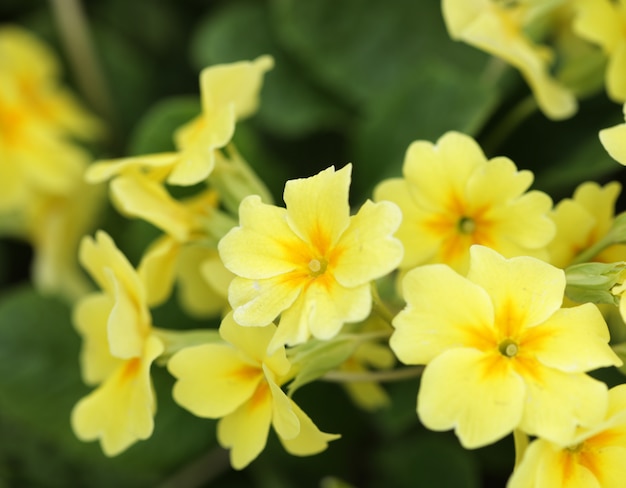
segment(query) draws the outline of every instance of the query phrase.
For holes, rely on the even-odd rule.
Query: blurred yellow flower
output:
[[[623,165],[626,165],[626,123],[624,123],[616,126],[601,130],[599,136],[602,144],[611,157]],[[626,105],[625,103],[623,109],[625,118],[626,116]]]
[[[396,178],[381,182],[374,191],[375,201],[388,200],[398,204],[403,214],[403,220],[396,235],[403,243],[405,250],[401,268],[408,269],[427,263],[446,263],[458,271],[466,272],[469,260],[469,247],[474,244],[489,246],[507,257],[526,255],[542,258],[547,258],[546,246],[554,236],[554,225],[547,216],[552,204],[550,196],[538,191],[525,192],[534,178],[530,171],[518,171],[514,163],[503,156],[487,160],[479,146],[471,137],[455,132],[448,132],[438,140],[436,145],[426,141],[416,141],[408,148],[403,167],[404,178]]]
[[[574,438],[567,445],[553,443],[543,439],[536,439],[527,449],[521,463],[515,470],[508,483],[506,488],[532,488],[539,487],[562,488],[621,488],[624,484],[624,478],[626,466],[626,384],[613,387],[609,392],[608,410],[603,421],[591,427],[579,429]]]
[[[548,247],[550,255],[550,263],[561,268],[567,267],[578,254],[599,241],[607,234],[613,224],[615,207],[621,188],[620,183],[614,181],[601,186],[594,182],[586,182],[578,186],[575,191],[572,199],[563,199],[554,209],[551,216],[556,225],[556,235]],[[594,261],[610,263],[626,259],[626,245],[612,245],[595,257]]]
[[[609,59],[605,76],[606,89],[610,98],[617,102],[626,102],[626,0],[575,0],[577,13],[574,23],[574,30],[581,37],[601,47]]]
[[[454,428],[464,448],[475,448],[495,442],[518,428],[527,433],[559,443],[568,443],[578,426],[591,427],[602,419],[607,407],[607,386],[584,373],[597,368],[622,364],[608,344],[610,333],[598,309],[591,303],[572,308],[561,308],[565,286],[565,272],[539,260],[524,256],[507,260],[489,248],[473,245],[468,276],[463,278],[445,265],[432,265],[415,268],[406,275],[403,286],[407,307],[397,315],[393,322],[395,329],[389,345],[404,364],[426,364],[418,397],[417,413],[426,427],[440,431]]]
[[[265,447],[270,426],[272,425],[285,449],[292,454],[301,456],[315,454],[324,450],[328,442],[340,436],[322,433],[304,412],[279,387],[289,378],[290,364],[282,346],[270,355],[266,354],[268,346],[276,330],[273,324],[254,328],[238,326],[229,313],[220,325],[220,334],[226,344],[211,343],[186,348],[173,355],[168,364],[169,370],[177,379],[173,392],[175,401],[199,417],[220,418],[217,430],[218,441],[223,447],[231,449],[231,464],[236,469],[242,469],[255,459]]]
[[[502,59],[518,69],[530,86],[540,108],[551,119],[562,119],[573,115],[577,109],[577,100],[569,89],[552,77],[550,72],[553,61],[553,52],[547,46],[536,44],[528,31],[537,27],[557,8],[566,2],[562,0],[523,0],[510,2],[494,0],[443,0],[442,6],[444,18],[450,36],[454,39],[463,41]]]
[[[95,240],[87,236],[82,240],[80,251],[80,261],[103,291],[86,296],[75,306],[74,323],[84,341],[81,356],[82,373],[86,383],[99,386],[76,404],[71,415],[72,428],[79,439],[86,441],[99,439],[104,453],[109,456],[117,455],[138,440],[150,437],[153,430],[153,416],[157,408],[150,376],[150,365],[163,352],[164,344],[152,330],[151,317],[145,301],[145,291],[137,273],[107,234],[99,230]]]
[[[344,323],[364,320],[371,311],[371,282],[393,270],[402,258],[402,244],[392,236],[402,219],[399,209],[390,202],[373,203],[367,200],[355,216],[350,216],[348,197],[351,174],[351,164],[337,171],[331,167],[310,178],[287,181],[284,193],[285,209],[262,203],[258,196],[249,196],[242,201],[240,208],[240,225],[231,230],[219,243],[218,249],[225,266],[236,275],[229,288],[229,299],[237,323],[247,326],[262,326],[281,316],[277,332],[270,344],[271,351],[285,344],[294,345],[305,341],[312,335],[320,339],[330,339],[336,335]]]

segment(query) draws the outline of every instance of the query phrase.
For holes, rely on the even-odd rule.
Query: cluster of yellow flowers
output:
[[[82,239],[78,257],[101,291],[85,294],[75,303],[74,323],[83,340],[81,359],[83,379],[95,389],[77,403],[70,417],[75,434],[84,441],[99,440],[105,454],[113,456],[153,434],[156,400],[150,374],[152,364],[165,365],[176,380],[172,395],[178,404],[199,417],[218,419],[217,439],[230,453],[232,467],[242,469],[262,453],[271,425],[286,450],[296,456],[322,452],[337,435],[322,432],[292,398],[297,389],[324,376],[360,377],[348,390],[358,405],[371,410],[387,402],[376,373],[394,374],[395,358],[422,374],[416,411],[424,426],[439,431],[454,429],[463,447],[476,449],[514,433],[518,458],[508,487],[621,487],[626,453],[626,384],[611,388],[588,374],[598,368],[623,365],[609,343],[609,328],[596,303],[610,304],[626,321],[626,221],[613,213],[621,185],[585,183],[555,207],[549,195],[530,188],[534,176],[505,157],[487,158],[474,138],[450,131],[434,143],[418,140],[408,147],[401,177],[381,181],[369,199],[353,215],[348,201],[352,166],[330,167],[311,177],[286,182],[283,207],[274,205],[268,191],[231,142],[238,122],[256,112],[263,78],[274,62],[270,57],[206,68],[200,75],[202,113],[174,133],[176,151],[86,164],[86,157],[67,137],[95,135],[99,127],[55,84],[56,68],[45,51],[37,52],[39,62],[27,63],[21,51],[11,57],[10,49],[33,42],[24,34],[12,29],[4,35],[23,37],[19,42],[0,35],[0,75],[0,84],[0,152],[12,163],[0,166],[0,213],[33,212],[30,207],[44,197],[64,209],[61,217],[21,216],[25,228],[67,233],[40,240],[70,250],[66,240],[84,232],[83,208],[66,204],[88,185],[108,182],[112,204],[125,216],[143,219],[163,231],[134,268],[104,230]],[[574,113],[576,88],[550,75],[552,52],[529,37],[551,33],[557,54],[567,56],[568,42],[589,41],[600,45],[608,58],[607,89],[613,99],[626,102],[626,1],[539,1],[443,0],[443,10],[451,35],[502,57],[523,71],[545,114],[558,119]],[[222,317],[219,330],[168,330],[153,323],[150,309],[167,301],[176,288],[181,309],[197,318]],[[601,142],[615,159],[626,165],[626,123],[600,132]],[[394,275],[398,294],[407,305],[391,311],[377,292],[377,281]],[[188,187],[191,197],[175,198],[171,186]],[[25,65],[41,67],[42,72],[22,69]],[[28,234],[38,250],[39,237]]]
[[[0,29],[0,161],[0,232],[23,239],[31,243],[36,251],[33,269],[33,281],[43,291],[59,291],[71,298],[77,298],[87,287],[76,265],[75,255],[79,240],[90,227],[103,196],[84,182],[83,174],[92,156],[76,143],[75,139],[93,140],[103,132],[99,121],[85,111],[74,97],[61,83],[59,64],[50,49],[27,31],[16,26],[5,26]],[[73,204],[80,199],[81,205]]]

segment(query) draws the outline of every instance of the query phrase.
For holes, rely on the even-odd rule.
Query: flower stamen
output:
[[[470,217],[464,216],[459,219],[457,225],[458,229],[461,233],[466,234],[473,234],[476,229],[476,224],[475,220]]]
[[[519,348],[517,343],[510,339],[506,339],[499,344],[498,348],[500,353],[504,356],[511,358],[518,354]]]

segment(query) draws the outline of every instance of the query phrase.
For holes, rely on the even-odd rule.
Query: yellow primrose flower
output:
[[[602,186],[594,182],[586,182],[580,185],[575,191],[572,199],[563,199],[554,209],[551,216],[556,225],[556,234],[552,242],[548,246],[550,257],[550,263],[561,268],[567,267],[578,254],[599,241],[605,236],[613,224],[615,205],[622,187],[619,182],[614,181]],[[594,261],[610,263],[611,262],[626,260],[626,245],[612,245],[595,257]]]
[[[231,465],[236,469],[242,469],[255,459],[265,447],[270,426],[272,425],[285,449],[292,454],[302,456],[315,454],[324,450],[330,441],[340,436],[322,433],[310,419],[279,387],[287,380],[291,366],[282,346],[269,356],[266,350],[277,328],[273,324],[252,328],[238,326],[230,313],[222,322],[219,332],[226,344],[211,343],[186,348],[173,355],[168,364],[169,371],[177,378],[173,393],[176,402],[197,416],[208,418],[220,418],[217,429],[218,442],[225,448],[230,448]]]
[[[605,78],[606,89],[610,98],[617,102],[626,102],[626,0],[576,0],[577,15],[574,21],[574,30],[581,37],[595,44],[599,45],[609,58]]]
[[[56,59],[46,47],[29,33],[17,27],[9,26],[0,29],[0,161],[0,212],[19,210],[27,204],[33,192],[62,196],[70,192],[80,179],[89,158],[87,153],[71,141],[72,136],[94,137],[101,126],[82,109],[60,85]]]
[[[82,372],[86,383],[99,385],[95,390],[77,403],[71,414],[71,425],[78,438],[84,441],[99,439],[104,453],[109,456],[118,454],[140,439],[151,437],[156,404],[150,374],[150,365],[163,351],[164,345],[152,330],[150,313],[145,303],[145,291],[137,273],[107,234],[99,230],[95,240],[89,237],[84,238],[80,248],[80,261],[103,291],[86,296],[75,307],[74,322],[84,341],[81,353]]]
[[[285,209],[265,204],[255,195],[245,198],[240,205],[240,224],[219,241],[218,250],[226,268],[236,275],[229,288],[229,301],[234,310],[234,320],[244,326],[262,326],[281,316],[278,331],[270,345],[270,351],[284,344],[294,345],[306,341],[311,334],[320,339],[330,339],[336,335],[344,323],[364,320],[371,311],[371,281],[391,272],[398,264],[402,256],[402,244],[392,236],[402,219],[399,209],[390,202],[366,202],[355,216],[351,217],[348,200],[351,164],[338,171],[331,167],[310,178],[287,181],[284,193]]]
[[[388,200],[398,204],[403,214],[403,219],[396,236],[404,243],[405,252],[401,267],[406,270],[425,263],[446,263],[458,271],[466,272],[469,260],[469,247],[474,244],[487,245],[505,256],[528,255],[540,258],[547,258],[545,247],[554,236],[554,225],[546,215],[553,203],[547,194],[536,191],[525,192],[534,178],[530,171],[518,171],[514,163],[504,156],[487,160],[479,146],[471,137],[455,132],[448,132],[438,140],[436,145],[426,141],[416,141],[409,146],[403,166],[404,179],[396,178],[381,182],[374,191],[375,200]]]
[[[540,108],[545,115],[553,119],[562,119],[573,115],[577,109],[577,102],[572,92],[552,77],[550,71],[553,60],[553,53],[547,46],[535,44],[527,31],[539,24],[552,14],[566,0],[524,0],[509,2],[494,0],[443,0],[442,6],[444,19],[450,36],[454,39],[463,41],[502,59],[517,68],[530,86]]]
[[[532,488],[539,487],[562,488],[623,488],[626,471],[626,384],[613,387],[609,392],[608,410],[603,421],[589,428],[580,428],[572,441],[565,445],[556,444],[544,439],[537,439],[527,448],[521,463],[515,470],[508,483],[506,488]]]
[[[599,136],[602,144],[611,157],[623,165],[626,165],[626,122],[613,127],[601,130]],[[626,118],[626,104],[624,104],[623,111]]]
[[[591,302],[574,308],[561,308],[565,286],[564,272],[540,260],[524,256],[507,260],[491,249],[474,245],[471,250],[471,265],[466,279],[446,266],[438,264],[420,267],[408,272],[402,285],[407,306],[393,321],[395,329],[389,345],[404,364],[426,364],[418,397],[417,412],[425,427],[439,431],[455,428],[463,447],[476,448],[495,442],[518,428],[527,433],[559,443],[568,442],[578,426],[590,427],[601,420],[607,408],[607,387],[584,373],[597,368],[622,364],[608,344],[609,332],[600,312]]]

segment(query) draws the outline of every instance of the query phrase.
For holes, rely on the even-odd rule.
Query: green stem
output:
[[[528,435],[516,428],[513,432],[514,437],[515,455],[515,469],[518,467],[522,460],[529,443]]]
[[[361,382],[388,382],[401,381],[407,379],[419,377],[422,373],[424,368],[423,366],[417,366],[385,371],[352,372],[342,371],[330,371],[320,378],[325,381],[342,383]]]
[[[61,38],[66,50],[81,92],[86,100],[106,119],[111,123],[114,118],[114,113],[109,92],[90,37],[87,20],[79,0],[50,0],[52,10],[58,26]]]
[[[622,213],[615,218],[611,227],[607,233],[602,239],[583,251],[575,257],[570,265],[574,265],[592,261],[594,257],[601,253],[605,249],[612,245],[626,243],[626,213]]]
[[[372,300],[372,314],[375,314],[380,317],[383,321],[392,326],[392,322],[394,318],[393,314],[384,303],[381,299],[376,286],[375,282],[372,282],[371,288]]]

